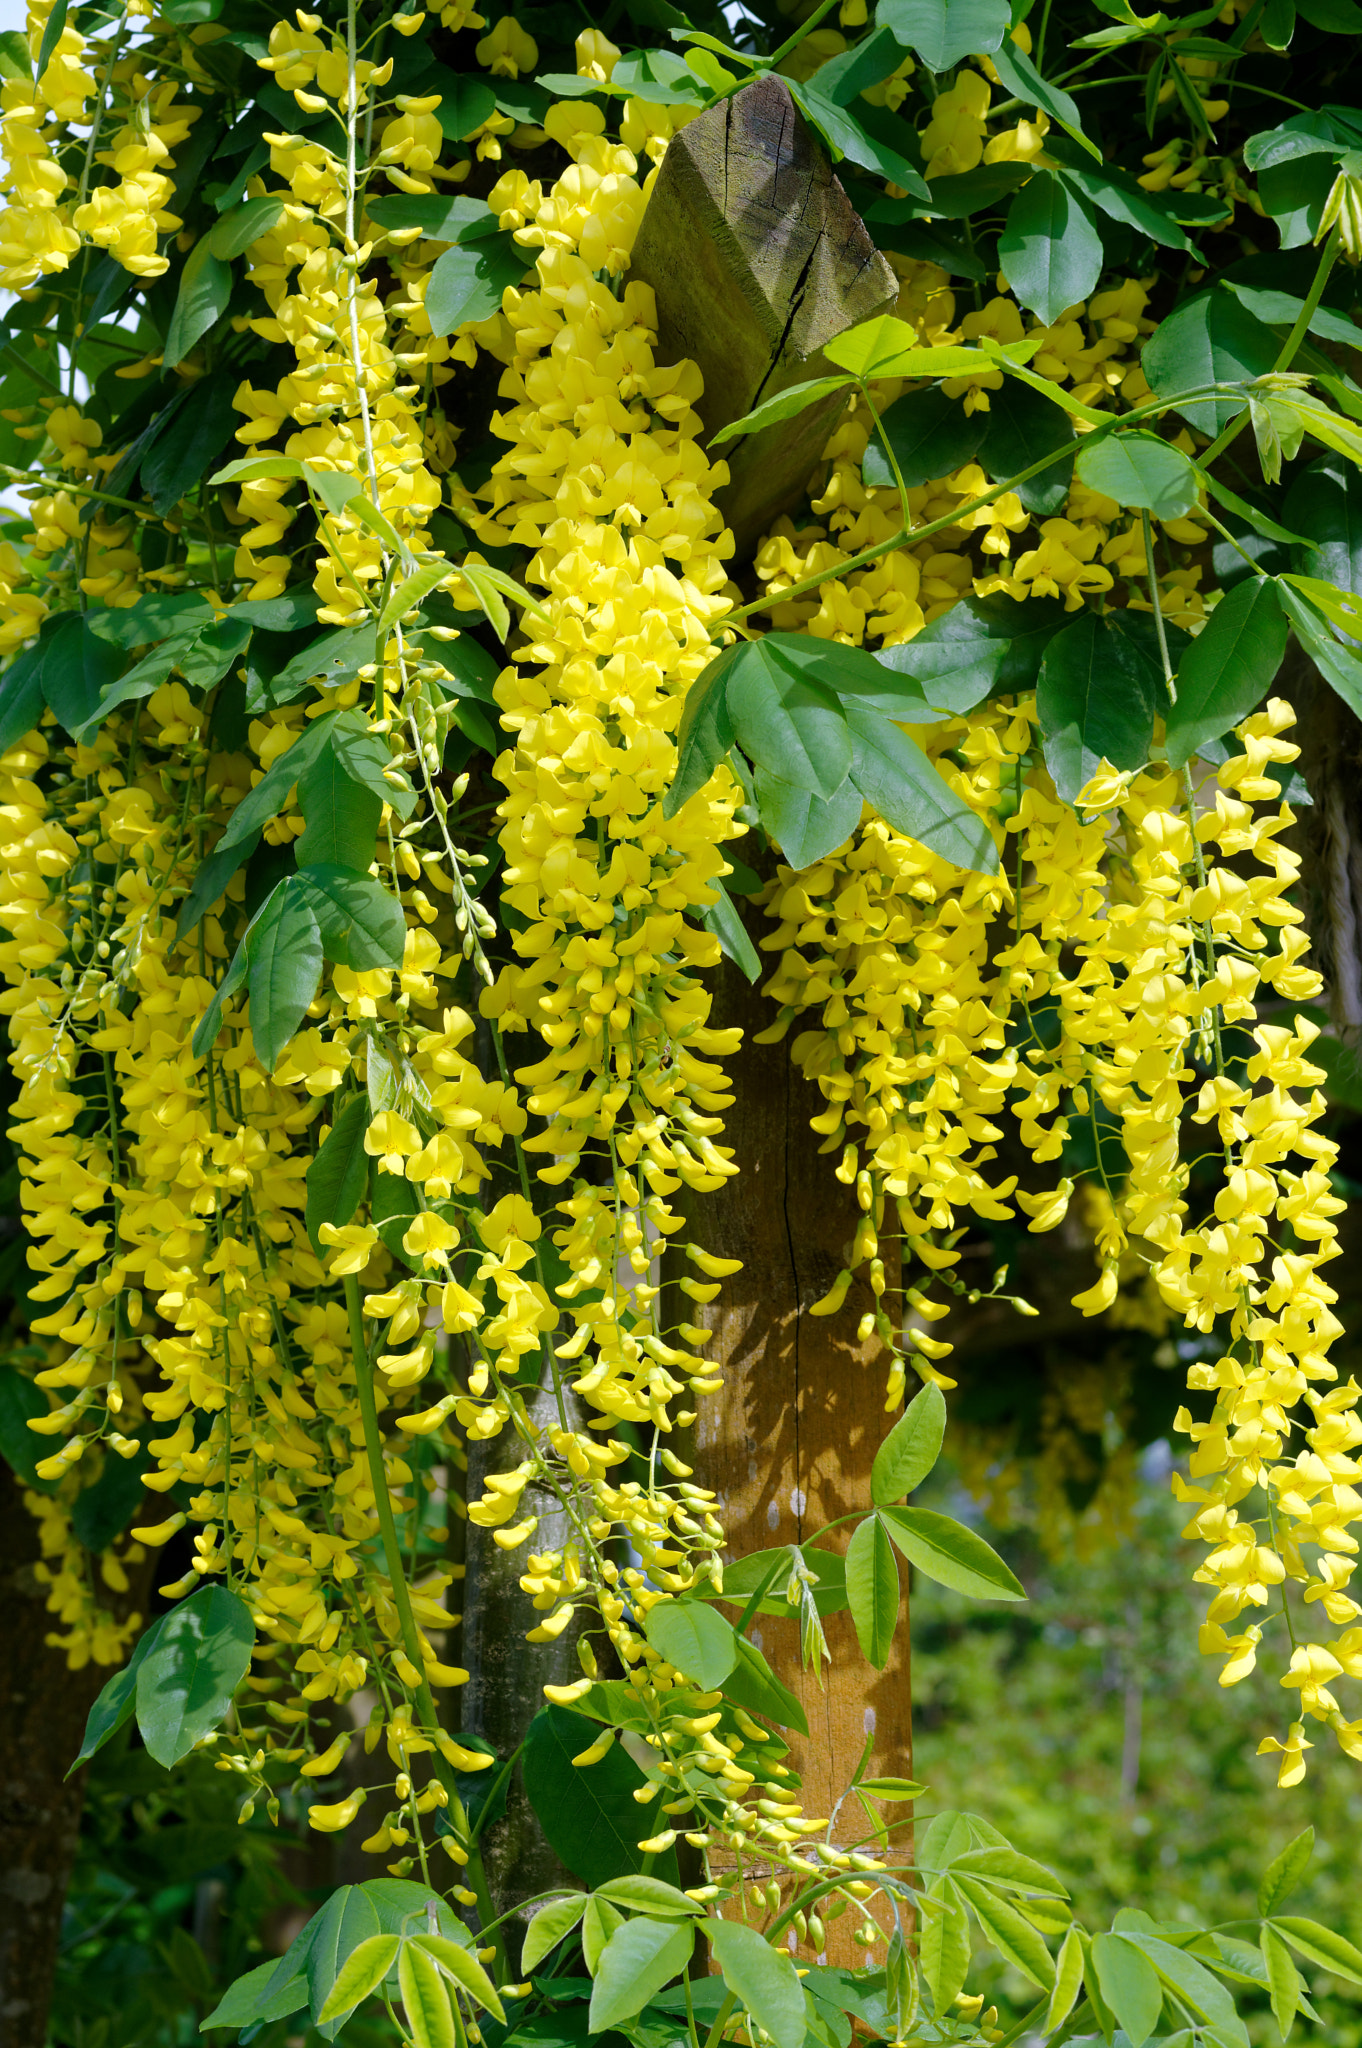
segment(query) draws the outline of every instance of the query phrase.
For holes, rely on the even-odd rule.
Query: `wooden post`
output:
[[[859,1275],[836,1317],[812,1318],[806,1313],[842,1269],[859,1217],[853,1191],[840,1185],[808,1119],[825,1107],[820,1093],[794,1071],[786,1044],[756,1046],[753,1035],[771,1021],[770,1007],[727,960],[717,976],[713,1023],[743,1026],[745,1046],[728,1064],[735,1095],[724,1134],[742,1171],[721,1190],[695,1203],[695,1233],[708,1250],[745,1262],[711,1306],[689,1312],[714,1334],[710,1353],[725,1369],[725,1390],[700,1404],[695,1442],[698,1481],[716,1489],[732,1555],[807,1540],[828,1521],[869,1505],[870,1463],[891,1422],[884,1410],[888,1363],[878,1339],[857,1343],[856,1325],[874,1297]],[[819,1676],[800,1668],[797,1624],[762,1617],[753,1638],[802,1702],[810,1738],[795,1738],[789,1763],[800,1773],[808,1815],[829,1816],[872,1737],[870,1774],[912,1776],[911,1691],[906,1592],[890,1663],[878,1675],[864,1662],[847,1612],[828,1617],[825,1624],[832,1661]],[[858,1916],[851,1911],[828,1928],[828,1960],[850,1966],[868,1959],[852,1938]],[[854,1801],[838,1825],[843,1839],[867,1831]],[[822,1540],[824,1547],[843,1553],[852,1533],[849,1526]],[[884,1242],[886,1276],[892,1289],[898,1277],[889,1241]]]
[[[820,352],[838,333],[894,305],[898,282],[845,195],[820,141],[801,116],[782,77],[769,73],[687,125],[668,146],[632,252],[631,275],[651,285],[657,300],[659,360],[693,359],[702,371],[705,392],[698,407],[709,437],[788,385],[833,371]],[[846,401],[836,393],[799,415],[722,448],[732,480],[716,497],[743,560],[775,518],[796,505]]]

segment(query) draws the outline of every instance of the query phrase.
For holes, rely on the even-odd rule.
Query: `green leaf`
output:
[[[948,476],[973,458],[983,439],[988,420],[986,413],[966,414],[961,401],[948,398],[939,387],[933,386],[902,396],[882,414],[881,424],[907,489]],[[895,481],[887,455],[878,437],[872,437],[863,462],[863,479],[867,486],[894,487]]]
[[[708,1691],[719,1688],[733,1670],[737,1656],[737,1640],[733,1627],[706,1602],[679,1599],[660,1602],[649,1610],[644,1627],[649,1643],[674,1667]]]
[[[1085,612],[1048,644],[1043,661],[1035,700],[1045,743],[1045,761],[1061,798],[1073,804],[1104,758],[1119,770],[1137,769],[1148,759],[1156,710],[1167,702],[1162,674],[1114,615]]]
[[[1299,2007],[1302,1988],[1300,1978],[1286,1945],[1272,1925],[1266,1923],[1260,1930],[1260,1947],[1267,1974],[1274,2017],[1283,2040],[1289,2036]]]
[[[864,800],[849,776],[828,801],[784,782],[759,768],[755,778],[755,790],[762,826],[780,848],[792,869],[807,869],[843,844],[860,824]]]
[[[524,284],[528,256],[508,233],[465,246],[457,244],[440,256],[430,274],[424,305],[434,334],[443,337],[466,325],[482,321],[501,310],[504,291]]]
[[[103,1746],[133,1713],[140,1668],[156,1644],[172,1614],[180,1610],[171,1609],[170,1613],[160,1616],[143,1631],[127,1663],[113,1674],[101,1690],[89,1712],[80,1748],[66,1775],[67,1779]]]
[[[915,51],[929,71],[938,74],[950,69],[969,55],[993,53],[998,49],[1010,25],[1011,15],[1006,0],[881,0],[875,15],[877,23],[890,30],[900,44]]]
[[[876,1507],[893,1505],[920,1485],[938,1461],[944,1436],[946,1409],[943,1394],[935,1384],[928,1381],[915,1396],[875,1453],[871,1476],[871,1499]]]
[[[1043,1992],[1051,1992],[1055,1979],[1054,1963],[1041,1936],[1021,1914],[976,1877],[956,1877],[951,1879],[966,1899],[986,1937],[1002,1956]]]
[[[270,766],[259,782],[233,812],[222,835],[210,855],[199,866],[194,886],[180,911],[176,933],[183,938],[221,894],[236,868],[250,855],[265,824],[281,813],[290,790],[326,745],[338,715],[331,711],[310,722],[292,746]]]
[[[1035,687],[1043,654],[1050,641],[1072,618],[1059,599],[1033,598],[1019,602],[999,593],[982,598],[967,596],[951,606],[910,641],[884,650],[877,658],[881,665],[915,680],[928,700],[948,712],[961,713],[991,694],[1021,694]]]
[[[1170,402],[1181,393],[1212,383],[1233,383],[1253,379],[1272,369],[1280,345],[1275,333],[1252,316],[1235,296],[1215,289],[1186,301],[1161,321],[1142,351],[1142,368],[1156,397]],[[1185,401],[1175,408],[1183,419],[1201,433],[1214,436],[1245,408],[1247,397],[1226,396]]]
[[[303,464],[300,459],[279,454],[269,454],[236,458],[208,478],[209,484],[215,486],[266,479],[300,478],[303,474]]]
[[[835,160],[843,158],[926,203],[930,196],[927,185],[905,151],[918,152],[915,131],[888,107],[877,107],[858,100],[854,106],[843,106],[823,92],[821,70],[807,80],[788,80],[795,103],[828,143]]]
[[[416,1942],[409,1940],[401,1944],[398,1959],[398,1986],[408,2033],[415,2048],[455,2048],[458,2037],[445,1980],[435,1963]]]
[[[721,881],[714,877],[709,885],[716,890],[716,901],[701,912],[701,922],[719,941],[722,952],[737,965],[750,983],[756,983],[762,972],[762,962],[727,890]]]
[[[1198,484],[1195,470],[1187,455],[1154,433],[1137,430],[1112,435],[1080,450],[1076,465],[1079,478],[1089,488],[1115,500],[1118,506],[1131,509],[1146,509],[1162,521],[1182,517],[1197,504]]]
[[[316,862],[337,864],[345,868],[365,872],[373,859],[382,809],[382,798],[352,778],[347,765],[333,747],[325,749],[299,779],[298,799],[306,825],[295,849],[300,867]]]
[[[681,1973],[692,1952],[695,1937],[693,1924],[638,1918],[626,1922],[612,1933],[597,1961],[591,1998],[589,2024],[592,2035],[602,2034],[638,2013],[653,1995]]]
[[[1166,1985],[1175,1990],[1180,2001],[1189,2008],[1194,2019],[1204,2021],[1214,2026],[1226,2048],[1233,2044],[1248,2048],[1248,2034],[1236,2010],[1233,1998],[1224,1985],[1193,1957],[1171,1943],[1127,1927],[1123,1938],[1138,1947],[1151,1961]]]
[[[71,735],[83,743],[112,711],[126,703],[145,699],[161,686],[194,646],[200,630],[206,629],[207,621],[201,621],[198,628],[192,625],[159,644],[124,674],[108,685],[88,716]]]
[[[44,643],[41,676],[42,689],[48,705],[66,731],[74,737],[86,727],[117,678],[121,658],[119,652],[91,630],[87,616],[71,611],[58,617]]]
[[[1096,160],[1101,162],[1101,152],[1083,133],[1080,114],[1076,103],[1067,92],[1043,79],[1029,58],[1008,34],[992,53],[992,60],[1002,85],[1012,95],[1048,114]]]
[[[1095,165],[1075,147],[1056,137],[1047,142],[1047,154],[1060,158],[1066,180],[1081,191],[1097,209],[1115,221],[1122,222],[1159,245],[1191,254],[1193,246],[1170,208],[1169,195],[1146,192],[1130,174],[1114,164]]]
[[[1066,311],[1084,302],[1094,291],[1103,267],[1103,246],[1089,201],[1052,171],[1038,169],[1012,201],[998,245],[999,262],[1019,303],[1052,327]]]
[[[195,385],[191,401],[182,406],[150,445],[140,464],[141,489],[151,500],[158,517],[164,518],[184,496],[191,492],[231,440],[240,416],[231,403],[237,379],[213,374]]]
[[[662,805],[664,817],[670,819],[705,784],[733,745],[733,731],[727,708],[727,679],[736,647],[725,650],[702,671],[687,693],[678,734],[676,772]]]
[[[634,1874],[608,1881],[597,1889],[597,1896],[634,1912],[650,1914],[655,1918],[685,1918],[703,1915],[705,1908],[679,1889],[660,1880],[643,1874]]]
[[[307,1981],[301,1970],[266,1997],[266,1988],[279,1971],[276,1961],[272,1958],[234,1981],[214,2008],[200,2024],[200,2033],[215,2028],[243,2029],[272,2019],[285,2017],[308,2004]]]
[[[824,345],[823,354],[833,363],[865,381],[890,376],[942,377],[967,374],[980,368],[982,351],[959,345],[926,346],[920,343],[916,328],[888,314],[881,314],[842,332]]]
[[[1286,644],[1287,624],[1275,580],[1253,577],[1228,590],[1178,664],[1177,701],[1168,714],[1166,741],[1170,765],[1180,769],[1203,741],[1218,738],[1245,717],[1266,696],[1281,663]]]
[[[202,1057],[213,1047],[220,1032],[225,1004],[246,979],[250,964],[249,950],[243,938],[223,976],[209,1005],[193,1034],[191,1049],[196,1058]]]
[[[1015,1850],[1010,1844],[990,1844],[969,1849],[953,1858],[951,1871],[982,1877],[1005,1888],[1062,1900],[1070,1896],[1065,1888],[1048,1868]]]
[[[322,467],[304,460],[302,467],[303,477],[310,491],[321,500],[326,510],[332,514],[339,514],[363,493],[363,484],[358,476],[349,471]]]
[[[1129,2038],[1131,2048],[1141,2048],[1157,2025],[1163,2006],[1163,1986],[1149,1958],[1118,1933],[1100,1933],[1092,1939],[1091,1956],[1103,2000]]]
[[[300,874],[277,886],[249,928],[243,942],[248,958],[249,1020],[255,1051],[266,1071],[271,1073],[317,993],[323,958],[322,934],[317,913],[303,886]]]
[[[1018,1600],[1027,1598],[1024,1588],[996,1552],[976,1533],[954,1519],[930,1510],[901,1507],[884,1507],[880,1512],[895,1543],[909,1561],[934,1581],[974,1598]]]
[[[578,1770],[571,1759],[590,1746],[600,1732],[591,1720],[553,1704],[536,1715],[527,1734],[521,1765],[526,1794],[549,1844],[568,1870],[589,1888],[642,1867],[646,1855],[636,1847],[647,1826],[645,1809],[631,1796],[646,1780],[618,1741],[598,1764]],[[678,1876],[674,1849],[652,1859],[653,1870],[671,1882]]]
[[[406,925],[400,901],[371,876],[326,861],[301,867],[292,882],[317,923],[327,958],[357,971],[401,966],[405,947]]]
[[[986,428],[979,451],[979,461],[991,480],[1005,483],[1058,449],[1072,450],[1076,435],[1070,415],[1042,392],[1014,377],[1005,377],[1001,390],[990,393],[990,411],[982,417]],[[1013,487],[1023,506],[1036,515],[1049,516],[1061,511],[1070,489],[1074,465],[1071,451],[1035,476]]]
[[[328,1136],[310,1162],[306,1174],[306,1228],[314,1249],[321,1255],[318,1231],[325,1221],[340,1227],[351,1220],[367,1188],[369,1160],[363,1142],[370,1120],[369,1106],[366,1095],[356,1095],[342,1108]]]
[[[504,641],[508,636],[511,622],[505,599],[510,598],[537,616],[545,617],[544,609],[522,586],[502,571],[485,563],[476,563],[466,559],[459,567],[459,572],[479,602],[498,637]]]
[[[394,1934],[377,1934],[361,1942],[345,1960],[317,2017],[322,2023],[351,2012],[381,1985],[398,1953],[400,1939]]]
[[[739,436],[761,431],[769,426],[795,416],[835,392],[846,390],[854,380],[848,376],[833,376],[805,381],[788,386],[745,415],[710,435],[710,446],[717,446]]]
[[[933,179],[930,184],[932,213],[944,218],[965,219],[979,212],[992,211],[1033,174],[1030,164],[1004,161],[992,164],[985,163],[968,172],[947,175]],[[982,426],[987,415],[977,415]]]
[[[376,623],[376,633],[380,635],[387,633],[421,603],[451,572],[451,565],[444,558],[423,563],[409,576],[395,586]]]
[[[1041,2030],[1047,2037],[1059,2028],[1072,2010],[1083,1980],[1085,1961],[1082,1940],[1077,1930],[1071,1926],[1064,1936],[1056,1962],[1056,1977]]]
[[[774,1949],[755,1928],[736,1921],[709,1919],[703,1925],[725,1984],[760,2027],[768,2033],[777,2048],[803,2048],[806,2027],[804,1997],[797,1971],[789,1956]]]
[[[295,654],[273,678],[271,686],[276,702],[287,702],[311,682],[322,688],[335,688],[355,678],[361,668],[374,659],[374,631],[371,626],[338,628],[319,636]]]
[[[1347,592],[1362,593],[1362,475],[1348,458],[1330,452],[1298,472],[1284,503],[1282,517],[1303,540],[1293,557],[1292,567],[1298,572],[1322,579]]]
[[[846,1582],[849,1606],[861,1651],[875,1670],[882,1670],[888,1659],[900,1610],[900,1582],[893,1547],[877,1516],[871,1515],[857,1525],[846,1553]]]
[[[774,1675],[761,1652],[746,1638],[737,1638],[737,1663],[722,1687],[728,1698],[751,1713],[760,1714],[782,1727],[790,1728],[807,1738],[809,1731],[806,1717],[798,1700]]]
[[[931,1992],[935,2013],[945,2014],[965,1983],[971,1959],[971,1947],[968,1918],[959,1894],[948,1877],[936,1875],[927,1886],[927,1897],[941,1901],[946,1910],[922,1912],[919,1951],[922,1972]]]
[[[255,1630],[246,1603],[222,1586],[205,1586],[171,1611],[139,1667],[136,1680],[136,1709],[138,1726],[148,1753],[167,1769],[177,1763],[224,1718],[250,1665]]]
[[[526,1976],[531,1975],[537,1965],[578,1926],[588,1901],[588,1894],[576,1893],[568,1897],[552,1901],[535,1912],[528,1925],[522,1947],[521,1968]]]
[[[311,2012],[315,2015],[323,2011],[342,1966],[363,1941],[383,1932],[375,1908],[362,1887],[343,1886],[331,1894],[283,1960],[286,1965],[301,1943]],[[346,2022],[343,2016],[317,2025],[325,2038],[332,2040]]]
[[[851,765],[851,743],[843,713],[830,691],[804,669],[782,662],[768,637],[734,647],[727,675],[727,709],[737,743],[754,764],[785,783],[827,799],[838,790]]]
[[[960,868],[977,873],[997,873],[999,854],[987,823],[959,797],[925,753],[889,719],[851,703],[845,713],[852,744],[851,781],[890,825]]]
[[[495,221],[483,200],[466,196],[449,197],[434,194],[385,196],[368,200],[365,207],[368,217],[377,225],[387,230],[419,227],[424,238],[454,243],[466,229]]]
[[[602,1954],[613,1933],[624,1924],[624,1916],[613,1907],[593,1893],[589,1898],[582,1921],[581,1940],[583,1958],[589,1975],[594,1978]]]
[[[422,1932],[412,1936],[413,1946],[435,1961],[439,1969],[499,2022],[505,2024],[505,2013],[500,1996],[482,1965],[466,1943],[438,1934]]]
[[[1260,506],[1240,497],[1225,485],[1223,481],[1197,465],[1196,472],[1199,481],[1212,497],[1238,515],[1256,533],[1284,545],[1297,545],[1308,547],[1308,542],[1304,536],[1279,524],[1266,515]]]
[[[232,273],[230,264],[221,260],[212,250],[208,236],[193,244],[181,270],[178,293],[163,347],[164,372],[172,370],[188,356],[199,340],[213,328],[226,312],[232,294]]]
[[[1362,1951],[1341,1935],[1309,1919],[1292,1917],[1275,1917],[1270,1924],[1308,1961],[1349,1983],[1362,1985]]]
[[[1310,1863],[1314,1848],[1314,1830],[1311,1825],[1293,1838],[1270,1864],[1264,1874],[1257,1896],[1257,1910],[1264,1919],[1272,1914],[1299,1883]]]
[[[930,1788],[913,1780],[886,1777],[861,1779],[856,1782],[858,1791],[869,1794],[879,1799],[893,1802],[912,1801],[924,1795]]]
[[[35,1464],[46,1454],[46,1445],[38,1434],[28,1429],[27,1422],[49,1414],[50,1404],[46,1394],[30,1379],[9,1365],[0,1365],[0,1454],[23,1484],[45,1490],[53,1483],[38,1481]]]
[[[282,198],[270,195],[251,199],[221,215],[205,237],[214,257],[227,263],[245,253],[255,241],[267,234],[285,218],[286,207]]]
[[[20,651],[0,676],[0,754],[5,753],[40,723],[46,701],[43,689],[42,670],[46,651],[52,640],[58,619],[62,614],[44,621],[38,637],[34,644]]]
[[[65,29],[68,15],[68,0],[56,0],[45,24],[33,77],[40,83]]]

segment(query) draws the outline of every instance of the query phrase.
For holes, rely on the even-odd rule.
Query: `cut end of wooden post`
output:
[[[669,144],[634,247],[630,274],[651,286],[657,302],[659,360],[694,359],[705,381],[699,410],[709,437],[788,385],[826,372],[820,351],[839,333],[893,306],[899,285],[832,171],[826,151],[798,110],[782,77],[769,73],[687,125]],[[796,505],[845,402],[837,393],[794,418],[728,444],[729,484],[717,497],[741,560],[778,516]]]

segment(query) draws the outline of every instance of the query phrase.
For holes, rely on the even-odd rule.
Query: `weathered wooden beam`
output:
[[[857,1322],[875,1303],[868,1281],[859,1274],[837,1316],[810,1317],[808,1308],[828,1291],[846,1259],[861,1216],[852,1191],[838,1183],[808,1119],[825,1107],[822,1095],[795,1070],[787,1044],[758,1045],[756,1035],[770,1020],[770,1006],[727,959],[714,976],[713,1025],[743,1027],[744,1044],[726,1064],[736,1100],[725,1113],[725,1138],[741,1171],[720,1190],[695,1199],[695,1234],[709,1251],[744,1262],[713,1303],[685,1311],[712,1334],[709,1355],[724,1368],[724,1389],[700,1404],[693,1447],[698,1481],[719,1494],[718,1513],[734,1557],[809,1539],[831,1520],[870,1507],[870,1465],[891,1421],[884,1409],[888,1362],[878,1338],[858,1342]],[[888,1664],[879,1674],[866,1665],[846,1611],[824,1620],[831,1661],[817,1674],[802,1669],[795,1621],[760,1617],[752,1637],[802,1704],[811,1734],[793,1738],[789,1763],[800,1775],[808,1815],[826,1817],[847,1787],[870,1737],[869,1775],[912,1776],[912,1704],[905,1569],[901,1614]],[[826,1961],[849,1967],[867,1960],[853,1939],[859,1916],[851,1913],[829,1925]],[[882,1246],[890,1289],[899,1282],[895,1245],[886,1233]],[[852,1531],[847,1526],[822,1539],[819,1547],[844,1553]],[[893,1838],[901,1849],[912,1836],[902,1827]]]
[[[694,359],[705,381],[699,412],[710,436],[792,383],[831,371],[820,352],[837,334],[893,305],[899,285],[846,196],[819,139],[802,118],[783,79],[770,73],[687,125],[669,144],[634,247],[630,274],[652,286],[657,302],[659,360]],[[803,413],[722,448],[732,480],[716,499],[735,535],[738,562],[779,515],[795,507],[846,402],[836,393]]]

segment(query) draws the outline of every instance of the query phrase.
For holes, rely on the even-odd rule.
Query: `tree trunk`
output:
[[[891,1422],[884,1409],[888,1362],[878,1338],[857,1343],[856,1324],[875,1298],[859,1275],[836,1316],[811,1319],[806,1312],[844,1267],[859,1215],[852,1191],[837,1181],[808,1119],[825,1107],[820,1093],[795,1073],[786,1044],[759,1046],[752,1037],[770,1022],[770,1007],[726,960],[716,982],[713,1024],[744,1026],[744,1049],[728,1063],[736,1098],[724,1120],[741,1174],[694,1205],[694,1232],[708,1250],[745,1262],[713,1305],[693,1313],[714,1335],[713,1355],[725,1370],[725,1389],[701,1404],[696,1429],[697,1480],[719,1492],[719,1512],[734,1556],[811,1539],[828,1522],[868,1506],[872,1459]],[[875,1675],[862,1656],[848,1612],[832,1615],[824,1622],[832,1661],[817,1673],[800,1668],[797,1624],[761,1617],[752,1637],[803,1705],[811,1735],[793,1738],[790,1763],[800,1774],[809,1816],[829,1816],[870,1742],[869,1774],[912,1776],[910,1663],[906,1589],[893,1648],[885,1671]],[[850,1965],[867,1960],[851,1939],[854,1922],[851,1914],[829,1927],[828,1961]],[[853,1839],[867,1830],[858,1807],[844,1812],[837,1834]],[[821,1539],[819,1547],[843,1553],[853,1531],[848,1525]],[[882,1243],[889,1289],[898,1285],[895,1245]]]

